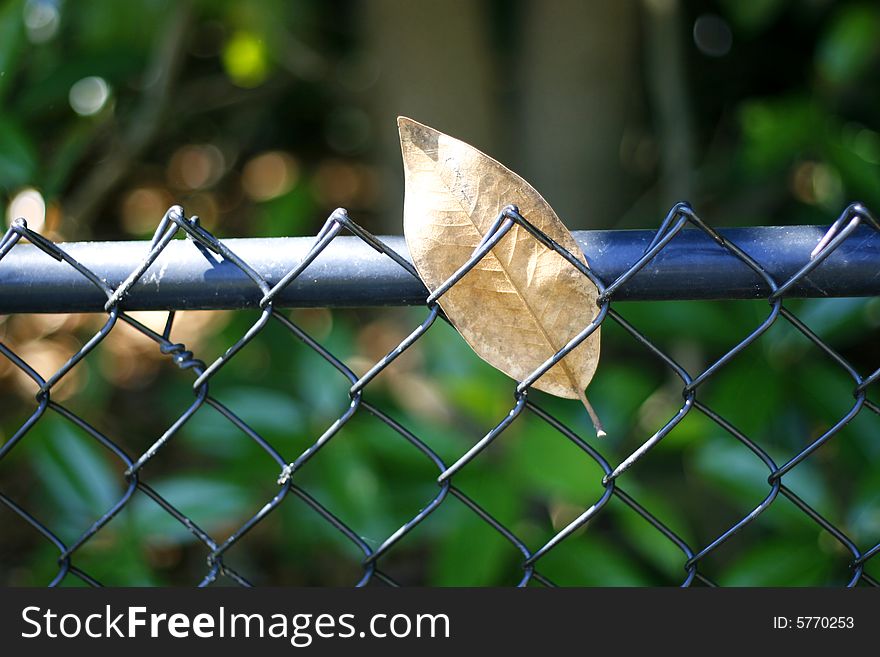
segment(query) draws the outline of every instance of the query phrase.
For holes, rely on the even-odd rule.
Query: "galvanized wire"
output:
[[[837,435],[858,413],[880,414],[880,407],[867,398],[867,389],[880,378],[880,370],[862,374],[783,305],[787,293],[827,259],[862,224],[880,232],[878,222],[859,204],[850,205],[836,220],[799,271],[786,280],[774,280],[766,266],[704,223],[686,203],[673,206],[641,258],[614,280],[606,281],[522,217],[515,206],[506,206],[468,261],[427,299],[427,317],[402,342],[360,376],[274,306],[276,298],[342,233],[354,235],[417,279],[417,273],[408,260],[351,220],[346,210],[338,209],[329,217],[301,262],[273,285],[178,206],[171,207],[157,227],[149,253],[114,290],[59,246],[16,220],[0,242],[0,261],[25,239],[90,283],[105,300],[106,322],[85,344],[46,380],[9,346],[0,342],[0,353],[37,385],[36,409],[0,447],[0,465],[42,419],[52,413],[79,428],[109,452],[123,466],[126,486],[119,498],[73,541],[66,544],[35,514],[0,490],[0,503],[16,514],[57,550],[57,573],[48,585],[54,586],[71,577],[96,586],[98,581],[75,564],[77,552],[137,496],[146,496],[189,531],[204,546],[208,566],[199,585],[209,585],[220,577],[247,587],[249,579],[226,564],[225,557],[245,536],[291,496],[300,499],[363,554],[359,586],[375,581],[395,585],[395,581],[381,569],[383,557],[448,500],[454,497],[522,554],[519,584],[554,584],[538,570],[542,559],[603,510],[614,496],[657,531],[657,541],[667,541],[681,551],[682,585],[715,583],[700,570],[700,563],[784,496],[852,555],[846,577],[849,586],[879,583],[865,571],[865,564],[880,552],[880,544],[859,546],[787,486],[784,477]],[[515,386],[513,405],[503,419],[452,463],[446,462],[416,435],[363,396],[369,383],[423,336],[442,315],[438,302],[516,225],[562,257],[596,285],[600,293],[594,318],[568,344]],[[687,226],[696,227],[754,274],[758,285],[770,291],[766,316],[745,338],[700,372],[689,372],[612,308],[615,296]],[[739,429],[696,397],[698,390],[774,324],[784,321],[818,347],[852,380],[853,404],[824,434],[780,464]],[[675,414],[626,458],[613,465],[597,448],[529,398],[530,389],[540,377],[607,321],[616,323],[681,381],[682,404]],[[690,545],[620,486],[626,471],[646,457],[690,413],[702,414],[733,440],[747,448],[767,469],[766,498],[705,545]],[[531,415],[547,425],[602,470],[601,494],[575,518],[542,545],[529,545],[454,484],[456,476],[523,415]],[[297,458],[290,459],[209,392],[210,380],[273,320],[339,372],[349,382],[348,406]],[[436,469],[437,494],[424,501],[420,511],[377,545],[370,545],[297,481],[297,476],[357,413],[377,418]],[[193,373],[193,401],[142,454],[129,455],[117,442],[51,396],[53,389],[109,335],[120,320],[143,334],[180,369]],[[278,465],[277,490],[253,516],[223,539],[211,536],[143,480],[143,469],[161,450],[173,450],[173,439],[202,406],[210,406],[257,445]],[[172,310],[160,334],[126,313],[126,295],[181,231],[201,248],[240,270],[260,293],[259,317],[221,356],[207,365],[182,344],[170,341],[175,315]]]

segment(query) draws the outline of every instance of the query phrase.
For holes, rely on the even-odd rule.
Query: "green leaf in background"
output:
[[[616,526],[620,527],[629,544],[647,562],[668,575],[670,583],[679,583],[684,580],[684,565],[687,559],[686,555],[677,545],[667,538],[645,519],[620,500],[612,498],[607,509],[614,515]],[[684,515],[684,510],[676,506],[675,500],[649,494],[651,490],[641,486],[636,482],[630,480],[625,487],[626,492],[644,506],[647,511],[687,543],[692,549],[696,549],[689,531],[689,523]]]
[[[876,67],[877,58],[880,53],[880,44],[877,40],[877,35],[880,31],[880,12],[876,5],[865,3],[843,7],[833,19],[817,50],[817,68],[830,81],[837,84],[854,82],[874,64]]]
[[[699,399],[724,418],[737,418],[736,428],[752,438],[765,435],[784,402],[784,392],[780,384],[786,373],[779,371],[768,374],[769,365],[760,345],[752,345],[725,367],[723,372],[713,378],[699,394]],[[705,429],[712,431],[718,426],[701,413],[695,412],[695,418],[700,418]]]
[[[11,0],[4,3],[0,11],[0,104],[4,101],[8,89],[15,79],[18,67],[18,62],[24,43],[24,25],[22,19],[22,11],[25,4],[23,0]],[[0,147],[0,153],[4,152]]]
[[[438,586],[484,586],[490,583],[516,584],[513,580],[517,573],[516,564],[524,558],[521,552],[461,502],[452,500],[442,505],[428,521],[433,525],[441,524],[445,529],[436,539],[437,554],[429,565],[429,575],[431,583]],[[491,485],[481,489],[482,496],[500,498],[506,494],[501,490],[490,492]]]
[[[569,586],[646,586],[652,579],[642,570],[632,558],[628,558],[614,543],[606,540],[592,532],[589,527],[583,535],[570,537],[557,546],[545,557],[541,559],[539,570],[555,582],[563,582]]]
[[[83,11],[64,11],[63,18],[69,22],[71,31],[76,35],[79,47],[84,50],[89,51],[130,47],[147,50],[153,42],[156,31],[176,3],[171,0],[129,0],[121,3],[114,0],[90,0],[85,2]]]
[[[859,199],[870,207],[875,207],[880,200],[880,191],[877,184],[880,179],[880,163],[874,151],[876,147],[873,143],[879,137],[875,132],[863,127],[856,134],[851,141],[844,132],[848,126],[844,126],[838,139],[830,141],[826,153],[828,161],[842,177],[848,189],[848,197]],[[825,204],[829,213],[838,211],[840,206],[831,208],[831,204]],[[836,197],[832,203],[841,201]]]
[[[33,182],[37,166],[37,154],[28,132],[14,119],[10,116],[0,114],[0,189],[4,189],[8,192],[18,186]]]
[[[275,390],[255,387],[232,387],[215,392],[216,397],[239,418],[271,443],[289,443],[292,436],[298,436],[303,430],[304,418],[297,402],[289,397]],[[253,454],[254,442],[232,422],[206,403],[184,427],[183,433],[192,438],[200,450],[207,454],[217,454],[228,458]]]
[[[822,555],[814,542],[812,546],[789,542],[758,542],[743,555],[724,568],[718,583],[727,586],[779,586],[783,584],[787,586],[815,586],[824,584],[829,571],[828,559]]]
[[[596,408],[601,409],[605,408],[614,409],[614,414],[604,414],[602,418],[609,436],[616,437],[620,436],[638,420],[640,409],[656,389],[655,384],[644,376],[644,372],[629,364],[618,364],[612,356],[603,362],[603,366],[597,370],[591,397]],[[606,330],[603,335],[606,352],[612,344],[617,345],[617,342],[611,343],[619,334],[614,334],[615,338],[610,337],[611,332]]]
[[[737,27],[752,35],[766,29],[778,16],[788,3],[788,0],[751,0],[744,2],[737,0],[721,0],[726,15],[730,17]]]
[[[39,80],[39,84],[34,84],[22,89],[21,94],[16,100],[16,109],[22,115],[27,117],[28,122],[53,123],[67,119],[73,122],[87,120],[76,115],[70,106],[69,97],[71,86],[86,77],[97,76],[105,79],[115,89],[117,80],[125,80],[143,70],[144,63],[143,54],[121,49],[111,56],[106,52],[96,53],[79,59],[63,62],[46,73],[45,78]],[[100,121],[105,115],[99,114],[95,117]]]
[[[513,393],[515,382],[477,357],[453,328],[444,322],[436,322],[424,337],[424,349],[432,369],[432,373],[442,385],[442,389],[456,409],[483,423],[487,417],[503,417],[514,404]],[[419,313],[419,322],[423,321],[425,313]]]
[[[690,455],[695,470],[720,493],[744,513],[750,509],[749,504],[755,506],[766,498],[771,489],[767,481],[769,470],[762,460],[734,438],[722,436],[694,447]],[[821,513],[830,513],[834,507],[823,481],[810,462],[806,461],[785,475],[783,482]],[[789,517],[802,518],[801,512],[788,505],[781,506],[789,512]],[[778,450],[769,450],[779,466],[787,460],[778,454]]]
[[[783,168],[799,156],[815,155],[821,152],[827,128],[826,117],[813,99],[802,97],[755,99],[743,102],[740,108],[740,119],[743,135],[742,157],[744,168],[753,178]]]
[[[856,491],[854,503],[848,513],[848,526],[852,531],[851,537],[857,544],[862,546],[876,544],[880,538],[880,471],[875,470],[861,482]]]
[[[31,456],[37,476],[51,497],[54,516],[53,523],[61,537],[69,540],[79,535],[120,500],[125,489],[122,473],[125,465],[120,461],[115,471],[108,459],[109,453],[88,435],[82,434],[65,421],[51,417],[44,420],[32,431],[44,439],[37,441],[32,439],[25,443],[31,447]]]
[[[786,308],[822,338],[832,342],[839,348],[859,339],[864,328],[859,317],[864,313],[869,300],[862,297],[844,298],[794,299],[786,301]],[[801,351],[808,351],[814,344],[804,337],[796,328],[786,321],[776,323],[766,335],[764,339],[771,347],[788,346],[796,346]]]
[[[190,518],[203,530],[220,540],[225,538],[222,533],[238,527],[251,515],[259,511],[259,502],[253,498],[246,486],[203,476],[179,476],[154,482],[152,487],[166,500],[186,516]],[[145,542],[162,544],[180,544],[198,540],[189,530],[146,495],[139,494],[131,506],[130,517],[131,528]]]
[[[505,439],[507,448],[504,458],[504,466],[510,473],[511,479],[535,494],[547,498],[560,498],[571,503],[585,506],[602,496],[603,489],[601,483],[603,472],[591,456],[572,443],[569,439],[538,418],[529,414],[526,418],[520,418],[516,433],[509,431]]]
[[[50,199],[57,197],[64,189],[75,166],[80,162],[81,158],[91,144],[94,137],[96,127],[93,122],[75,122],[66,132],[53,156],[52,163],[47,169],[44,185],[45,196]]]
[[[356,415],[309,462],[295,477],[295,481],[331,510],[373,547],[377,547],[381,541],[411,519],[438,494],[436,466],[395,432],[368,415]]]
[[[259,229],[254,231],[254,236],[264,236],[271,237],[308,234],[317,212],[313,198],[304,185],[300,185],[283,195],[272,199],[262,204],[260,211]]]

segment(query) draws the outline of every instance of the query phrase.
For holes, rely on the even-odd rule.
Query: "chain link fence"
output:
[[[10,277],[9,257],[25,240],[64,267],[67,284],[48,293],[33,282],[38,272],[19,272],[15,285],[25,301],[47,312],[68,311],[70,295],[87,283],[92,306],[99,300],[107,319],[101,328],[58,369],[45,378],[16,349],[0,342],[0,354],[37,386],[34,409],[0,447],[0,502],[57,550],[57,572],[49,584],[85,582],[90,585],[104,584],[78,565],[77,555],[89,541],[98,541],[112,519],[137,498],[147,497],[203,544],[207,563],[201,585],[227,581],[249,586],[249,574],[231,566],[229,556],[253,528],[272,521],[273,512],[290,498],[298,498],[362,554],[360,584],[397,582],[383,568],[383,559],[453,497],[522,554],[519,585],[555,583],[542,573],[542,561],[562,543],[602,513],[614,497],[656,531],[656,541],[668,543],[680,552],[681,586],[715,583],[701,568],[705,560],[784,497],[851,555],[845,578],[849,586],[879,583],[866,570],[866,564],[880,552],[880,543],[859,545],[788,486],[785,478],[831,441],[859,414],[880,414],[880,406],[868,398],[869,387],[880,377],[880,370],[860,372],[784,305],[790,295],[824,294],[806,284],[845,243],[849,254],[877,250],[878,223],[857,203],[847,208],[794,273],[778,279],[778,263],[764,261],[706,225],[685,203],[673,208],[642,254],[612,279],[603,280],[588,251],[591,269],[535,228],[512,205],[505,209],[471,257],[452,278],[427,299],[427,316],[399,345],[360,375],[276,307],[293,285],[309,288],[309,268],[342,233],[349,233],[382,255],[398,274],[413,278],[411,289],[424,291],[408,258],[353,222],[344,210],[334,211],[298,264],[272,283],[228,242],[219,240],[175,205],[160,222],[147,254],[121,283],[113,286],[71,254],[76,250],[54,243],[16,220],[0,242],[0,280]],[[444,317],[436,301],[468,273],[495,244],[513,230],[525,230],[596,283],[600,293],[595,318],[572,341],[524,380],[511,385],[514,395],[509,413],[454,461],[444,460],[422,439],[365,396],[372,382]],[[699,398],[701,388],[774,324],[787,323],[824,353],[851,382],[853,405],[818,437],[782,462],[772,459],[766,450]],[[615,323],[680,381],[681,403],[676,413],[628,456],[616,463],[603,456],[604,443],[584,438],[532,399],[530,388],[538,378],[601,325]],[[689,371],[613,308],[647,273],[676,237],[697,232],[708,237],[723,259],[755,281],[734,295],[766,298],[766,315],[745,338],[700,372]],[[691,544],[651,512],[652,500],[627,493],[627,472],[654,451],[671,431],[690,414],[701,414],[766,468],[766,498],[706,544]],[[550,427],[560,441],[566,441],[581,453],[587,474],[590,462],[601,470],[601,494],[542,545],[530,545],[456,485],[456,478],[512,425],[528,415]],[[273,321],[347,379],[349,404],[299,456],[284,453],[209,391],[212,379],[251,342]],[[163,355],[193,377],[191,403],[143,453],[130,454],[114,439],[52,396],[54,392],[120,323],[126,323],[152,342]],[[357,414],[376,418],[399,438],[400,449],[415,449],[436,472],[436,491],[407,522],[379,542],[367,541],[299,480],[318,452],[334,449],[334,439]],[[212,408],[276,462],[277,490],[253,516],[224,536],[212,535],[151,486],[145,468],[159,453],[174,452],[176,436],[202,406]],[[53,414],[99,443],[124,471],[124,493],[73,540],[62,540],[36,512],[3,491],[9,456],[27,442],[30,431]],[[208,261],[234,267],[239,278],[246,276],[249,298],[258,300],[259,317],[219,358],[207,364],[171,336],[175,319],[174,300],[160,302],[170,308],[164,330],[154,330],[130,315],[132,294],[181,232]],[[845,296],[865,287],[865,276],[846,279],[846,261],[835,268]],[[239,291],[211,302],[214,307],[237,308],[245,304]],[[656,294],[659,299],[686,295],[684,291],[666,290]],[[176,308],[191,307],[193,300],[181,297]],[[388,302],[394,295],[376,288]],[[327,295],[324,306],[339,305]],[[369,299],[370,289],[359,293]]]

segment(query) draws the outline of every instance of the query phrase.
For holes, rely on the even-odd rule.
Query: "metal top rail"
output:
[[[424,304],[428,293],[422,283],[385,254],[377,251],[358,237],[337,237],[274,301],[280,307],[356,307]],[[673,300],[766,298],[771,292],[765,281],[702,230],[685,228],[637,274],[615,291],[615,300]],[[258,306],[262,295],[240,268],[188,238],[170,242],[125,296],[127,310],[232,309]],[[104,311],[107,299],[94,285],[64,262],[55,261],[35,246],[23,243],[9,253],[0,265],[0,313]],[[824,262],[785,292],[788,297],[880,296],[880,233],[861,225]],[[828,231],[827,226],[730,228],[717,231],[723,238],[751,255],[774,280],[787,280],[799,271]],[[616,280],[642,257],[656,235],[654,230],[582,231],[573,233],[594,272],[604,281]],[[314,244],[314,237],[229,239],[222,241],[273,286],[302,261]],[[58,245],[115,290],[150,251],[150,241],[69,243]],[[403,237],[379,237],[382,242],[409,261]]]

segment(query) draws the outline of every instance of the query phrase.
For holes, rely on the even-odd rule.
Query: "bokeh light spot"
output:
[[[880,134],[867,128],[862,128],[855,136],[853,143],[853,149],[862,159],[871,164],[880,164]]]
[[[73,110],[81,116],[91,116],[98,113],[106,104],[110,96],[110,88],[107,82],[102,78],[94,76],[90,76],[77,81],[71,88],[69,94],[69,103]]]
[[[314,192],[317,199],[323,206],[355,206],[359,207],[368,205],[375,201],[377,186],[377,177],[374,171],[365,165],[360,165],[337,160],[326,160],[320,164],[313,177]]]
[[[159,187],[143,186],[132,190],[125,195],[122,204],[122,222],[127,232],[133,235],[143,235],[152,233],[158,225],[167,209],[173,204],[173,196],[166,190]]]
[[[223,50],[222,57],[223,64],[227,74],[236,85],[247,88],[259,86],[267,78],[269,66],[267,50],[264,40],[251,32],[239,31],[232,36]]]
[[[795,198],[804,203],[812,205],[832,205],[838,203],[842,190],[842,183],[837,171],[825,163],[812,161],[805,161],[798,164],[794,169],[791,180],[791,189]]]
[[[204,192],[191,195],[186,198],[184,203],[186,211],[189,216],[197,216],[201,225],[206,229],[211,230],[215,228],[217,224],[219,215],[219,207],[216,199],[213,193]]]
[[[703,54],[713,57],[721,57],[729,53],[732,46],[733,38],[730,27],[724,19],[714,14],[704,14],[696,19],[693,29],[693,37],[695,45]]]
[[[57,2],[50,0],[27,0],[23,10],[23,18],[28,38],[32,43],[37,44],[48,42],[57,34],[60,24],[60,12]]]
[[[287,193],[296,185],[299,177],[299,165],[295,158],[287,153],[279,151],[272,151],[259,155],[248,161],[243,170],[242,177],[242,186],[247,196],[256,201],[267,201]]]
[[[172,155],[168,168],[168,175],[169,181],[173,186],[183,189],[199,190],[209,187],[216,183],[224,173],[225,167],[225,159],[220,149],[211,144],[203,145],[190,145],[180,148]]]
[[[46,221],[46,203],[41,193],[37,190],[33,188],[27,188],[18,192],[11,201],[7,209],[7,225],[11,225],[11,222],[15,219],[21,217],[25,219],[32,230],[39,231],[44,228]]]

